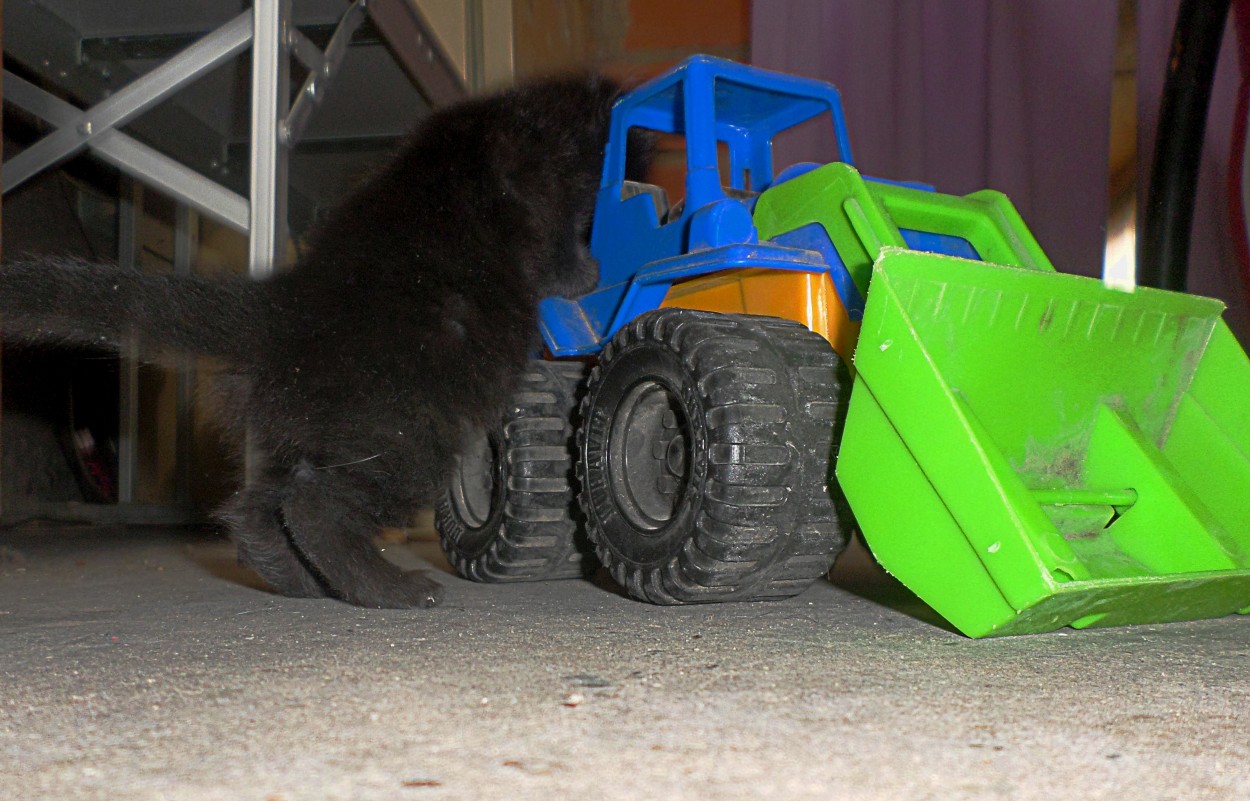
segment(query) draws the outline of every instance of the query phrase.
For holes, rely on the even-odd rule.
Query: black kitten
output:
[[[404,573],[381,556],[370,540],[380,526],[405,520],[418,508],[430,506],[444,486],[465,433],[498,421],[535,341],[538,301],[548,295],[577,295],[594,287],[598,271],[586,245],[607,135],[610,106],[620,90],[604,78],[549,80],[439,110],[427,118],[392,162],[360,187],[319,226],[295,269],[262,282],[146,275],[94,264],[40,261],[7,264],[0,271],[0,323],[6,336],[118,346],[133,333],[148,357],[164,347],[221,357],[231,368],[224,422],[238,434],[248,431],[256,461],[253,480],[221,512],[242,560],[286,596],[328,596],[370,607],[423,607],[438,603],[441,587],[422,572]]]

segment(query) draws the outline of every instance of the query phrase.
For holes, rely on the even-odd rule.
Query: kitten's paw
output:
[[[393,580],[388,580],[384,586],[356,587],[353,592],[345,594],[342,599],[355,605],[374,608],[390,608],[394,609],[415,608],[430,608],[441,602],[444,591],[442,586],[424,571],[416,570],[403,573]]]
[[[425,571],[416,570],[407,572],[403,576],[407,596],[413,602],[408,605],[414,608],[429,608],[441,604],[444,594],[444,589],[442,585],[428,575]]]

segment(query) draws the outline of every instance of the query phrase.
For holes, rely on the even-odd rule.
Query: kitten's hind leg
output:
[[[257,573],[278,593],[291,597],[317,598],[327,596],[325,589],[294,548],[283,527],[280,511],[280,494],[271,477],[259,479],[254,486],[241,491],[219,511],[218,517],[226,526],[232,539],[236,545],[239,562]]]
[[[441,600],[442,587],[422,571],[405,571],[385,559],[371,541],[379,527],[366,510],[367,496],[343,473],[319,472],[304,464],[292,471],[281,505],[282,518],[292,542],[325,583],[330,594],[351,604],[376,608],[421,608],[433,606]]]

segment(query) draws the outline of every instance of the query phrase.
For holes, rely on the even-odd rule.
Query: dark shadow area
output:
[[[274,594],[272,590],[254,571],[241,565],[237,560],[235,545],[222,535],[210,541],[189,544],[186,549],[187,556],[200,568],[214,577],[231,583]]]
[[[833,567],[829,578],[834,585],[864,599],[902,613],[918,621],[955,633],[959,632],[900,582],[887,573],[871,554],[857,533]]]

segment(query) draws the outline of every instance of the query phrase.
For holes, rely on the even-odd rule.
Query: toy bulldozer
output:
[[[1250,365],[1224,321],[1219,301],[1151,289],[1115,290],[1091,279],[1056,273],[1007,198],[991,190],[955,198],[922,185],[864,179],[854,167],[839,97],[831,85],[696,56],[623,98],[616,107],[592,233],[592,253],[600,260],[601,284],[586,297],[544,301],[541,331],[554,360],[536,360],[508,418],[467,454],[437,517],[443,546],[455,568],[472,579],[501,581],[569,577],[585,571],[583,529],[601,561],[632,597],[658,604],[789,597],[827,573],[856,523],[879,563],[964,634],[973,637],[1218,616],[1250,610]],[[686,197],[672,209],[660,188],[623,180],[627,134],[634,127],[686,137]],[[773,171],[771,142],[779,132],[827,114],[841,160]],[[582,394],[585,357],[598,359]]]

